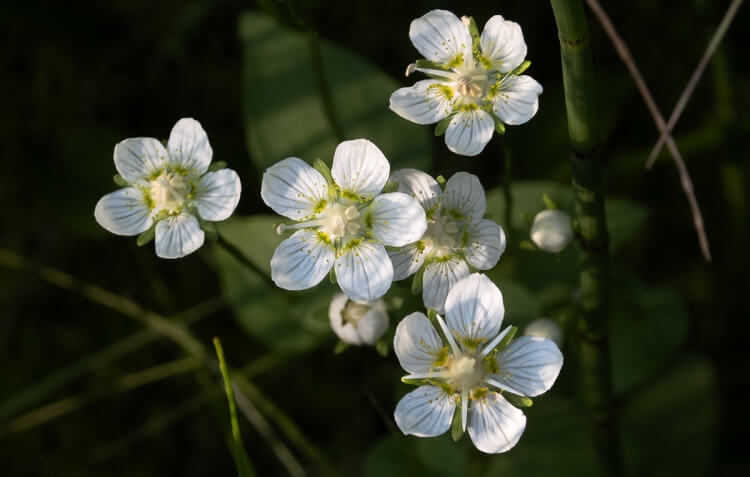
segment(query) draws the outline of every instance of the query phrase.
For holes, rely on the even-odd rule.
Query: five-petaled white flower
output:
[[[468,26],[452,13],[444,10],[433,10],[411,23],[409,35],[414,46],[428,60],[427,64],[421,61],[407,70],[407,76],[413,69],[427,74],[431,79],[418,81],[414,86],[395,90],[390,99],[390,108],[402,117],[418,124],[430,124],[445,120],[450,122],[445,130],[445,141],[449,149],[455,153],[468,156],[479,155],[490,140],[496,127],[502,133],[505,125],[518,125],[529,121],[538,110],[538,97],[542,92],[542,86],[530,76],[520,74],[529,64],[524,62],[527,49],[520,26],[496,14],[488,21],[480,37],[474,39]]]
[[[120,177],[128,186],[101,197],[95,208],[95,218],[102,227],[117,235],[134,236],[155,228],[155,247],[157,256],[164,258],[179,258],[194,252],[204,243],[204,234],[199,221],[223,221],[231,215],[239,202],[241,191],[240,179],[235,171],[227,169],[208,172],[213,152],[205,132],[199,122],[190,118],[183,118],[176,123],[171,132],[166,147],[155,138],[129,138],[117,144],[114,151],[114,162]]]
[[[426,173],[412,169],[401,169],[392,174],[391,181],[399,183],[399,190],[416,198],[425,209],[428,222],[426,233],[416,242],[389,252],[394,268],[394,280],[401,280],[417,272],[423,265],[423,300],[426,307],[442,312],[448,292],[461,279],[469,275],[469,265],[481,270],[488,270],[495,266],[506,247],[506,238],[503,230],[496,222],[483,218],[486,208],[486,199],[484,190],[477,176],[463,172],[457,173],[448,180],[443,191],[437,181]]]
[[[495,349],[512,327],[500,332],[504,311],[502,296],[498,288],[484,275],[472,274],[457,284],[448,295],[445,321],[437,314],[436,319],[447,341],[443,341],[427,316],[418,312],[406,316],[398,325],[394,339],[394,349],[401,365],[408,373],[404,380],[422,380],[423,384],[402,398],[395,410],[396,423],[403,433],[423,437],[430,437],[442,434],[450,428],[456,412],[462,429],[467,431],[476,448],[485,453],[498,453],[508,451],[517,443],[526,425],[526,416],[503,397],[505,392],[527,397],[537,396],[548,390],[557,378],[563,362],[562,354],[552,341],[539,337],[525,336],[512,340],[504,349]]]
[[[344,343],[352,345],[374,345],[387,330],[389,319],[385,303],[382,299],[370,302],[350,300],[344,293],[337,293],[332,299],[329,309],[329,316],[331,327],[336,334]]]
[[[381,193],[389,177],[390,165],[381,151],[367,139],[343,141],[336,148],[331,169],[332,183],[328,183],[323,174],[300,159],[292,157],[283,160],[268,169],[262,178],[261,195],[265,203],[276,212],[298,222],[279,226],[279,232],[289,229],[300,229],[280,244],[271,259],[272,279],[279,287],[290,290],[300,290],[316,286],[333,268],[338,283],[344,293],[353,300],[372,301],[384,295],[392,283],[393,267],[384,246],[402,246],[420,239],[427,227],[424,210],[414,198],[399,192]]]

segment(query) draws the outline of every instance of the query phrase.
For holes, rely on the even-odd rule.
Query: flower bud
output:
[[[329,316],[331,327],[338,337],[345,343],[353,345],[374,345],[386,331],[389,323],[389,319],[386,309],[385,302],[381,299],[374,301],[358,301],[352,300],[342,293],[337,293],[332,299],[329,308]]]
[[[550,340],[556,343],[558,347],[562,346],[563,337],[563,333],[559,325],[553,320],[546,318],[540,318],[533,321],[527,325],[524,331],[524,335],[542,337]]]
[[[565,249],[571,242],[574,237],[574,233],[570,216],[565,212],[559,209],[553,209],[540,211],[535,217],[530,230],[531,239],[538,248],[549,253],[558,253]]]

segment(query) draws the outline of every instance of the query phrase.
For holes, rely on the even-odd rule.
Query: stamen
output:
[[[484,380],[487,384],[491,385],[508,392],[515,394],[519,396],[525,396],[525,394],[505,384],[501,383],[493,378],[485,377]]]
[[[500,342],[507,334],[511,330],[512,326],[508,326],[507,328],[500,333],[489,343],[483,349],[478,356],[478,359],[482,359],[490,353]]]
[[[439,314],[435,314],[437,321],[446,337],[453,352],[455,356],[459,356],[461,353],[453,337],[442,318]]]
[[[468,406],[468,401],[469,393],[468,389],[462,389],[461,394],[462,407],[461,410],[461,417],[462,431],[466,431],[467,424]]]

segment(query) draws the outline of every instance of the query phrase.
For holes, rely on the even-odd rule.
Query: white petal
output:
[[[413,197],[421,203],[426,212],[437,206],[442,195],[442,190],[437,182],[433,177],[426,173],[415,169],[406,168],[395,171],[391,176],[389,180],[399,184],[398,192],[405,193]]]
[[[488,112],[481,110],[465,110],[457,113],[453,116],[445,133],[445,142],[449,149],[454,153],[466,156],[475,156],[482,152],[484,148],[492,137],[495,127],[494,120]]]
[[[241,183],[238,174],[234,171],[230,169],[224,169],[213,172],[209,172],[201,177],[198,186],[195,199],[196,207],[198,212],[203,219],[211,221],[221,221],[227,219],[233,212],[238,204],[241,193]]]
[[[343,312],[350,301],[344,293],[336,293],[332,299],[329,309],[329,318],[332,329],[343,342],[354,345],[366,344],[371,345],[375,344],[385,332],[388,326],[389,319],[383,299],[373,302],[356,302],[355,307],[368,310],[361,316],[355,317],[356,321],[344,323]]]
[[[338,283],[345,294],[353,300],[373,301],[382,296],[388,291],[392,282],[393,270],[391,262],[383,245],[368,241],[363,241],[357,245],[347,244],[335,260],[335,270]]]
[[[492,100],[493,110],[503,123],[510,125],[519,125],[527,122],[535,115],[538,109],[539,97],[543,90],[542,86],[535,80],[532,77],[525,75],[513,76],[506,79]]]
[[[279,162],[267,169],[262,178],[261,191],[261,196],[265,204],[279,214],[295,220],[307,220],[316,214],[316,208],[321,208],[328,197],[328,185],[323,175],[301,159],[294,157],[290,157]]]
[[[471,401],[468,429],[469,436],[478,450],[490,454],[506,452],[517,444],[525,428],[526,418],[523,412],[509,404],[498,392],[488,392],[485,396]]]
[[[464,172],[458,172],[451,177],[447,182],[443,196],[443,207],[453,213],[462,216],[464,220],[473,223],[480,221],[483,217],[486,210],[486,198],[484,189],[476,175],[471,174]]]
[[[444,10],[433,10],[422,16],[412,21],[410,27],[409,36],[414,46],[425,58],[433,62],[453,67],[459,64],[471,65],[473,61],[472,52],[472,39],[468,29],[454,13]]]
[[[397,90],[391,95],[389,108],[400,116],[412,122],[423,125],[435,123],[448,116],[453,110],[453,98],[452,89],[442,81],[430,79],[419,81],[411,87],[404,87]]]
[[[496,223],[488,219],[483,219],[468,226],[468,243],[464,249],[467,262],[474,267],[481,270],[489,270],[495,266],[505,250],[507,243],[506,237],[502,228]]]
[[[394,281],[402,280],[415,273],[421,267],[425,260],[426,254],[423,247],[416,243],[399,248],[401,249],[393,251],[387,251],[392,262],[394,270]]]
[[[389,320],[383,300],[378,300],[382,306],[375,306],[356,323],[357,332],[362,342],[369,345],[374,345],[383,335],[388,328]]]
[[[429,385],[423,385],[403,397],[397,405],[394,414],[395,421],[400,430],[406,435],[414,435],[420,437],[433,437],[443,434],[450,428],[455,408],[455,400],[438,387]]]
[[[411,374],[426,374],[430,372],[441,351],[444,347],[442,340],[427,316],[420,312],[414,312],[403,318],[397,326],[394,338],[394,351],[403,369]]]
[[[271,260],[271,276],[274,283],[281,288],[288,290],[303,290],[317,285],[329,272],[333,265],[335,258],[334,249],[319,236],[317,232],[305,229],[295,232],[292,236],[281,242],[275,251]]]
[[[164,168],[167,164],[167,152],[163,145],[157,140],[153,138],[130,138],[122,141],[115,146],[114,153],[114,158],[115,166],[118,172],[128,183],[133,184],[139,180],[148,178]]]
[[[555,343],[551,340],[536,336],[522,336],[511,341],[509,345],[497,355],[497,362],[500,373],[491,376],[502,384],[506,384],[527,396],[532,397],[542,394],[551,388],[560,372],[563,362],[563,356]]]
[[[364,139],[359,139],[341,142],[335,150],[331,173],[335,182],[343,191],[355,194],[359,196],[373,196],[380,192],[387,182],[390,170],[390,166],[387,159],[377,146],[368,140]]]
[[[97,202],[94,213],[96,221],[104,228],[113,234],[129,236],[137,235],[149,229],[153,224],[149,208],[140,190],[132,187],[128,187],[113,192],[104,196]]]
[[[175,216],[171,216],[161,220],[156,224],[155,235],[155,247],[157,256],[168,259],[179,258],[190,254],[202,246],[205,235],[199,224],[197,218],[190,214],[185,213]]]
[[[445,303],[446,317],[446,324],[458,343],[472,342],[475,348],[480,342],[487,343],[499,333],[504,315],[504,307],[502,293],[485,274],[474,273],[456,283],[450,290]]]
[[[426,267],[423,278],[423,301],[426,308],[436,309],[440,314],[443,312],[446,299],[451,288],[461,279],[469,275],[469,268],[465,261],[452,256],[449,260],[429,263]]]
[[[481,51],[483,56],[491,61],[493,65],[493,69],[504,73],[512,70],[520,66],[526,57],[527,47],[525,43],[520,25],[514,22],[508,20],[504,20],[502,16],[496,15],[488,20],[482,32],[480,43]]]
[[[378,194],[367,209],[365,221],[374,239],[388,246],[398,247],[413,243],[422,238],[427,228],[425,211],[417,200],[401,192]]]
[[[191,118],[182,118],[176,123],[171,132],[168,141],[169,163],[172,168],[177,168],[184,169],[199,175],[204,173],[208,168],[211,162],[213,152],[206,133],[199,122]]]

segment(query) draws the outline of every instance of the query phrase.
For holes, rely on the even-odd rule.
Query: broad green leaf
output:
[[[610,239],[610,252],[615,253],[632,237],[638,234],[642,229],[645,224],[648,214],[648,209],[639,203],[626,199],[616,198],[618,199],[608,199],[605,203],[605,209],[608,223],[608,227]]]
[[[716,387],[716,374],[709,361],[698,357],[687,357],[680,360],[676,367],[640,391],[623,409],[621,422],[624,454],[627,465],[628,475],[656,475],[702,476],[715,474],[715,455],[719,441],[719,397]]]
[[[325,280],[318,286],[310,290],[291,292],[272,287],[255,272],[249,269],[224,250],[218,247],[215,256],[220,275],[222,292],[230,304],[238,322],[246,332],[271,348],[294,352],[301,352],[316,346],[331,334],[327,319],[321,321],[321,310],[325,311],[336,288]],[[236,246],[247,258],[270,275],[270,258],[281,239],[274,231],[273,224],[278,221],[277,217],[257,215],[246,217],[236,217],[218,224],[219,233],[229,242]]]
[[[671,290],[651,288],[633,279],[627,284],[617,284],[611,293],[610,338],[613,366],[614,391],[621,393],[651,377],[669,363],[686,338],[688,330],[688,319],[683,299]]]
[[[308,34],[291,30],[281,25],[272,17],[258,12],[245,12],[239,18],[239,34],[244,54],[243,79],[245,126],[247,142],[252,159],[257,167],[262,170],[282,159],[291,156],[300,157],[310,162],[318,156],[330,165],[335,147],[339,141],[326,114],[312,60]],[[332,96],[334,113],[346,139],[367,138],[376,144],[391,162],[392,169],[407,167],[425,168],[431,161],[431,142],[428,129],[400,118],[388,108],[389,96],[402,85],[374,65],[353,53],[320,39],[320,47],[325,79]]]

